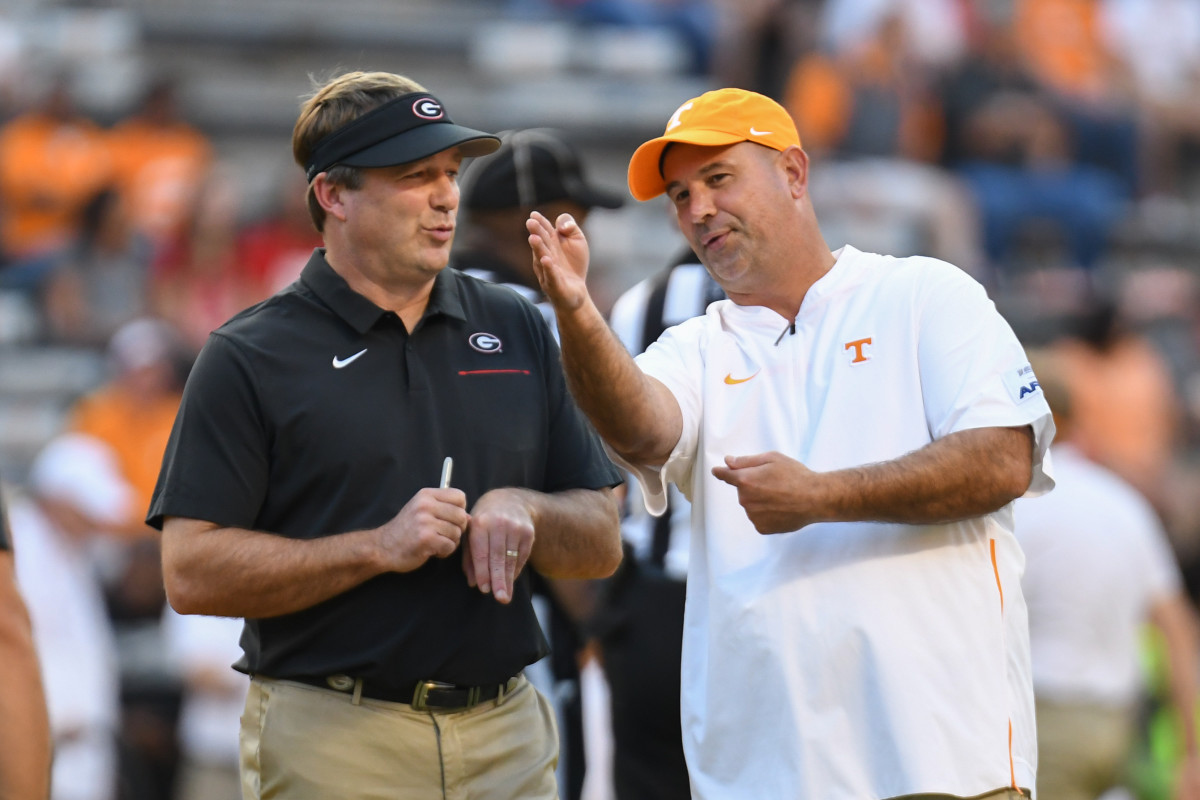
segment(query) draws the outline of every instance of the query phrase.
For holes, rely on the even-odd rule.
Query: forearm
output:
[[[656,466],[664,464],[682,433],[682,418],[676,400],[663,385],[644,374],[590,300],[581,307],[558,317],[565,375],[572,395],[598,432],[613,449],[629,462]]]
[[[610,576],[620,563],[622,555],[618,507],[610,489],[596,490],[578,489],[555,493],[543,493],[520,489],[530,506],[536,535],[529,562],[546,577],[563,579],[600,578]]]
[[[48,796],[51,756],[51,749],[48,718],[39,666],[33,643],[29,620],[23,604],[12,583],[11,574],[5,577],[5,585],[0,593],[0,687],[0,764],[0,800],[42,800]]]
[[[346,533],[309,540],[298,540],[272,534],[234,528],[222,528],[206,523],[175,518],[167,520],[163,534],[163,560],[165,587],[172,606],[180,613],[259,618],[276,616],[302,610],[344,592],[383,571],[378,565],[373,540],[367,532]]]
[[[817,480],[822,482],[825,510],[822,516],[825,521],[870,521],[927,524],[961,520],[993,512],[1024,493],[1032,476],[1032,432],[1027,428],[981,428],[954,433],[895,460],[848,469],[818,474]]]
[[[1184,754],[1191,759],[1200,755],[1196,726],[1197,701],[1198,697],[1197,675],[1200,643],[1196,628],[1196,619],[1188,600],[1183,595],[1176,595],[1153,605],[1151,613],[1152,622],[1159,628],[1165,639],[1169,673],[1168,678],[1171,699],[1179,714],[1185,747]]]
[[[48,796],[51,759],[51,744],[45,704],[36,662],[30,655],[25,653],[8,663],[13,654],[6,651],[0,655],[5,664],[0,670],[0,677],[4,682],[5,689],[0,694],[0,717],[3,721],[0,733],[0,800],[24,800],[28,798],[42,800]]]

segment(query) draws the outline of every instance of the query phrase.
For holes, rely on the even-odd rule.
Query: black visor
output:
[[[306,176],[310,182],[320,173],[337,164],[360,167],[381,167],[413,162],[453,147],[460,147],[464,156],[475,157],[493,153],[500,145],[499,138],[491,134],[457,125],[451,121],[439,100],[427,93],[410,93],[396,98],[364,114],[325,137],[314,147],[306,167]]]

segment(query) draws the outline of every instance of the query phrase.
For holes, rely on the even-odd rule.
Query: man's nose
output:
[[[438,180],[431,197],[431,202],[437,209],[451,210],[456,209],[459,203],[460,189],[457,181],[452,175],[444,175]]]
[[[694,223],[700,223],[704,222],[716,213],[715,203],[712,193],[706,190],[698,189],[691,192],[688,207],[689,218]]]

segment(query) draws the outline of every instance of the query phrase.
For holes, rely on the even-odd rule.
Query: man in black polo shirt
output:
[[[409,79],[385,73],[348,73],[329,82],[304,104],[293,134],[293,153],[309,175],[309,209],[324,240],[295,284],[229,321],[209,338],[188,382],[147,521],[163,528],[164,570],[169,599],[179,612],[246,617],[239,668],[253,676],[241,731],[243,785],[248,797],[312,798],[405,797],[554,798],[557,742],[549,703],[520,674],[547,650],[530,603],[527,564],[550,577],[596,577],[611,574],[620,560],[619,525],[610,488],[622,480],[566,391],[554,339],[535,308],[514,293],[445,269],[455,228],[460,161],[496,150],[496,137],[453,124],[438,100]],[[453,458],[452,478],[444,482],[446,457]]]
[[[49,792],[51,752],[48,716],[38,661],[34,646],[28,611],[17,588],[7,517],[0,501],[0,798],[45,798]]]

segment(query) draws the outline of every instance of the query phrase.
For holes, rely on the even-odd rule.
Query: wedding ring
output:
[[[511,550],[506,550],[505,555],[510,558],[514,558],[518,557],[519,553],[517,550],[513,550],[509,549]]]

